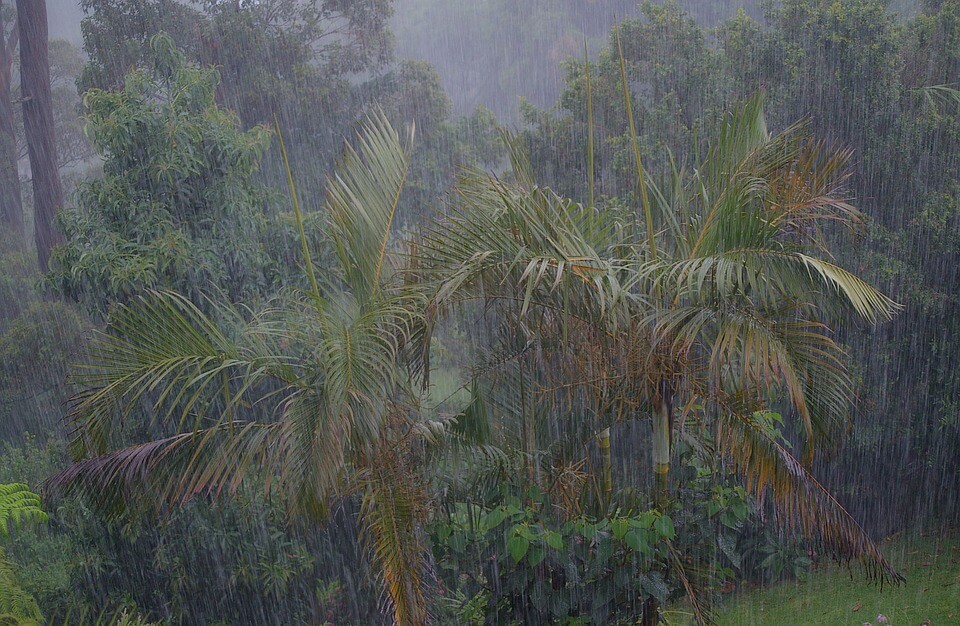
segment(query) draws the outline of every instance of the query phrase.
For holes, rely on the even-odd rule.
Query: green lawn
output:
[[[925,623],[935,626],[960,625],[960,535],[954,534],[947,537],[925,537],[901,538],[883,544],[884,552],[893,564],[908,579],[904,585],[879,587],[863,581],[861,574],[854,569],[853,578],[847,571],[833,566],[811,573],[803,580],[778,584],[768,588],[740,591],[728,597],[718,619],[720,626],[751,625],[774,626],[834,626],[876,624],[878,613],[887,616],[890,626],[918,626]]]

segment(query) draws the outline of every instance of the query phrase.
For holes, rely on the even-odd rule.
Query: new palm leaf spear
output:
[[[848,423],[854,393],[852,377],[829,324],[849,310],[870,324],[890,319],[900,307],[866,282],[833,262],[824,229],[832,223],[854,229],[863,219],[844,194],[850,153],[813,139],[803,123],[773,135],[768,131],[759,94],[726,118],[705,159],[691,172],[674,169],[665,184],[657,185],[642,167],[636,133],[631,126],[641,207],[634,213],[595,210],[592,197],[585,207],[538,186],[517,139],[506,136],[513,160],[513,183],[476,175],[460,185],[461,207],[426,236],[420,265],[439,287],[430,302],[430,316],[481,298],[505,325],[522,329],[522,340],[498,360],[525,363],[545,381],[536,402],[541,415],[556,422],[576,412],[596,436],[602,463],[599,500],[611,502],[609,427],[631,418],[652,421],[650,442],[655,506],[666,511],[670,498],[667,479],[676,439],[681,436],[702,453],[726,460],[742,474],[756,496],[771,491],[780,523],[800,529],[824,550],[843,560],[859,560],[872,578],[900,580],[872,540],[809,471],[816,450],[831,444]],[[797,459],[779,437],[770,409],[787,400],[805,438],[804,453]],[[532,481],[537,477],[538,442],[531,438],[524,449]],[[644,609],[644,624],[658,621],[659,603],[652,597]],[[694,601],[698,622],[711,619],[702,604]],[[490,394],[504,394],[502,379],[486,387]],[[523,432],[537,432],[537,424],[529,424]]]

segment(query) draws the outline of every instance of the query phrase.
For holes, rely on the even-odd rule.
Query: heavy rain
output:
[[[0,0],[0,625],[596,626],[601,625],[950,626],[960,615],[960,0]]]

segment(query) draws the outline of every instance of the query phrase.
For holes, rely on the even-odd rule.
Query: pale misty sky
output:
[[[50,38],[66,39],[77,45],[81,44],[80,20],[84,16],[78,0],[47,0],[49,27]]]

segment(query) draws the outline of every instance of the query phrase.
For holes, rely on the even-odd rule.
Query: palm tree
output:
[[[847,308],[871,324],[891,319],[899,306],[852,273],[834,263],[824,229],[831,223],[853,229],[863,217],[848,201],[843,190],[850,153],[814,140],[801,122],[772,137],[766,127],[759,94],[728,118],[703,163],[691,174],[675,171],[665,193],[649,181],[653,203],[661,220],[653,246],[657,254],[638,256],[630,289],[647,295],[644,317],[651,340],[651,353],[683,366],[667,369],[648,394],[654,406],[653,437],[655,472],[660,479],[659,492],[665,494],[675,428],[676,407],[708,406],[718,448],[740,471],[758,496],[769,487],[787,524],[795,523],[835,555],[861,560],[870,574],[885,578],[900,579],[859,526],[808,471],[816,450],[831,445],[848,424],[854,390],[842,348],[835,342],[830,324]],[[777,398],[785,398],[799,422],[806,443],[802,463],[772,433],[762,413]]]
[[[604,215],[535,185],[517,141],[511,142],[515,183],[473,176],[462,187],[459,208],[425,237],[423,267],[438,282],[431,311],[474,298],[511,304],[501,320],[521,327],[542,355],[549,344],[555,357],[569,366],[560,371],[568,396],[575,387],[594,406],[605,406],[606,422],[599,412],[593,431],[600,433],[616,416],[649,415],[653,424],[652,448],[658,506],[664,507],[678,414],[685,423],[683,434],[736,466],[757,496],[769,491],[784,523],[796,526],[839,558],[860,560],[873,577],[900,579],[858,524],[809,472],[815,450],[828,445],[847,423],[853,392],[851,376],[829,323],[848,308],[870,323],[891,318],[898,305],[832,260],[824,229],[830,222],[853,228],[862,218],[842,193],[849,153],[814,140],[801,123],[772,137],[765,126],[761,96],[756,96],[726,119],[705,160],[691,173],[678,169],[666,185],[658,186],[638,167],[644,199],[643,220],[634,224],[626,215]],[[805,453],[798,460],[773,433],[764,415],[781,397],[789,402],[805,436]],[[658,608],[654,602],[646,610],[645,623],[655,623]]]
[[[413,339],[422,307],[416,286],[404,281],[392,267],[391,233],[399,198],[407,177],[412,131],[403,140],[381,114],[370,117],[327,185],[328,230],[339,265],[321,280],[312,264],[295,189],[290,179],[293,207],[299,227],[309,289],[291,294],[271,309],[247,316],[224,305],[214,305],[215,321],[182,295],[154,291],[115,311],[106,330],[96,338],[89,360],[75,377],[82,390],[74,397],[68,419],[74,429],[73,445],[78,461],[48,482],[55,490],[80,491],[108,505],[126,501],[175,507],[197,497],[217,498],[232,495],[251,479],[262,479],[268,493],[282,496],[291,514],[321,520],[334,500],[359,496],[362,527],[383,580],[394,620],[399,625],[419,625],[427,622],[426,563],[421,528],[427,508],[426,488],[415,470],[424,433],[432,432],[419,421],[409,370],[404,368],[401,350]],[[126,420],[144,410],[166,437],[112,450]]]

